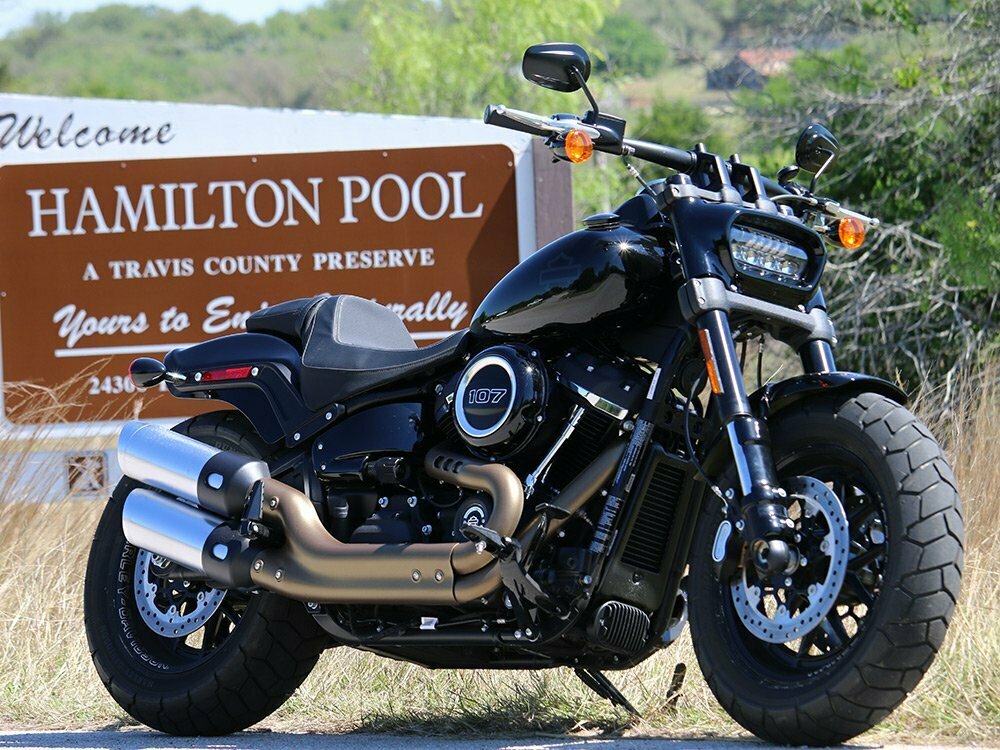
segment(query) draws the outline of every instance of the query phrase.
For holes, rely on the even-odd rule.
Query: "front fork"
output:
[[[789,518],[785,502],[786,494],[777,477],[767,424],[753,415],[726,310],[712,309],[699,316],[695,323],[705,361],[710,388],[716,399],[720,421],[725,427],[737,471],[740,495],[737,528],[742,525],[742,536],[749,544],[753,563],[763,575],[781,574],[797,565],[797,552],[794,545],[794,522]],[[832,349],[826,341],[810,340],[799,352],[807,372],[828,372],[834,369]]]

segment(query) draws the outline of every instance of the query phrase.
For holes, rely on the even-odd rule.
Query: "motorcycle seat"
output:
[[[371,300],[349,295],[336,295],[310,300],[315,306],[302,313],[301,337],[304,343],[300,381],[301,392],[307,407],[317,410],[334,402],[343,402],[351,397],[385,385],[412,377],[428,375],[430,371],[460,357],[467,330],[462,330],[433,345],[418,348],[399,316],[391,310]]]
[[[320,304],[326,299],[330,298],[330,294],[322,294],[314,297],[297,299],[284,302],[262,309],[250,315],[246,321],[246,331],[254,333],[268,334],[284,339],[301,350],[304,338],[303,334],[310,326]]]

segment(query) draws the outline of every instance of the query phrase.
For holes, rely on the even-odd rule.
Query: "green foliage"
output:
[[[725,152],[727,147],[715,133],[711,119],[700,106],[679,99],[678,101],[658,102],[649,109],[640,113],[629,126],[630,134],[641,139],[679,147],[688,148],[699,142],[705,143],[708,150],[715,152]]]
[[[192,8],[179,13],[155,7],[110,5],[64,18],[57,14],[38,14],[31,26],[0,39],[0,59],[9,60],[11,80],[8,90],[57,95],[223,102],[255,105],[316,106],[346,90],[347,77],[362,71],[365,62],[357,31],[357,14],[349,2],[332,2],[294,14],[280,12],[262,25],[237,23],[228,17]],[[329,59],[338,60],[339,69],[334,72],[327,68]]]
[[[875,38],[895,40],[893,44],[846,46],[838,50],[801,54],[788,76],[770,80],[763,93],[744,93],[739,100],[755,132],[770,135],[756,140],[763,147],[776,132],[791,136],[809,120],[824,121],[840,138],[843,148],[832,174],[822,180],[820,191],[885,221],[861,262],[833,268],[824,282],[835,310],[852,322],[841,330],[842,365],[854,369],[872,369],[891,376],[897,368],[912,385],[934,380],[973,361],[980,341],[992,338],[1000,283],[998,268],[1000,168],[1000,70],[996,62],[996,42],[1000,25],[993,0],[970,0],[948,25],[934,20],[948,9],[944,3],[879,0],[865,4],[854,24],[868,24]]]
[[[648,25],[630,16],[620,14],[609,17],[602,25],[597,42],[605,57],[596,65],[596,70],[606,72],[610,75],[648,77],[659,71],[669,60],[669,50]]]
[[[566,111],[567,97],[527,84],[520,75],[521,55],[529,45],[543,41],[570,40],[588,46],[614,4],[597,0],[577,0],[569,13],[565,5],[537,0],[369,0],[363,14],[371,64],[370,76],[359,89],[360,99],[371,110],[386,112],[478,117],[487,103],[501,102],[519,108],[546,111]]]
[[[982,289],[1000,289],[1000,201],[996,195],[991,195],[984,191],[978,191],[970,195],[962,191],[953,190],[946,193],[937,210],[926,224],[943,246],[948,256],[951,271],[964,286]]]

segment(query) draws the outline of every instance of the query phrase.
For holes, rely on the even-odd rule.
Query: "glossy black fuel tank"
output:
[[[596,225],[567,235],[543,247],[509,272],[487,296],[475,314],[471,326],[473,334],[491,334],[498,337],[515,337],[576,334],[589,336],[601,328],[619,325],[626,315],[641,311],[655,302],[667,279],[664,251],[650,239],[619,223],[615,215],[607,214],[602,224],[595,216],[587,222]]]

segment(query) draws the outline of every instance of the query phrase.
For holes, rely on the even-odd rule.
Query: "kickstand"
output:
[[[621,707],[637,718],[641,718],[641,715],[627,699],[610,681],[600,670],[592,669],[575,668],[575,673],[580,680],[598,695],[608,700],[613,704]]]

